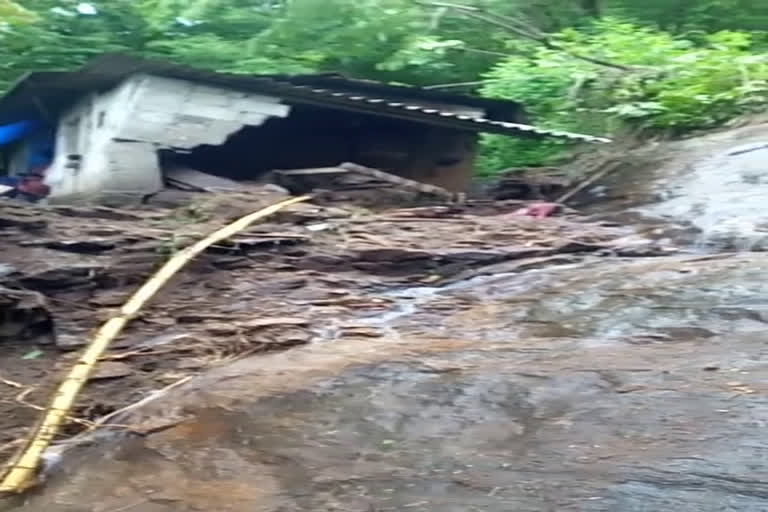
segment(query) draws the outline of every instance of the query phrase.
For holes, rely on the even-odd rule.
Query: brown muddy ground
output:
[[[762,511],[768,508],[765,355],[765,259],[759,254],[586,259],[581,262],[522,273],[483,276],[427,293],[423,286],[390,294],[370,293],[404,302],[421,297],[415,309],[381,323],[392,330],[375,340],[362,335],[243,359],[212,370],[120,419],[149,435],[109,435],[73,449],[50,475],[46,486],[20,500],[14,510],[69,512],[316,511],[358,512],[415,510],[424,512],[515,511],[643,512],[665,510],[689,512]],[[368,317],[370,327],[385,315]]]
[[[191,375],[251,354],[344,337],[381,338],[387,333],[381,328],[360,322],[358,318],[390,311],[395,301],[369,292],[418,285],[437,285],[502,267],[511,271],[578,259],[584,254],[611,250],[626,244],[614,242],[627,234],[627,230],[582,223],[575,217],[536,220],[509,215],[520,204],[501,202],[467,207],[426,206],[406,209],[381,208],[374,212],[348,203],[297,205],[197,259],[177,276],[114,344],[83,393],[63,434],[68,437],[90,427],[92,421],[146,398],[151,392],[179,383]],[[34,207],[11,202],[0,205],[1,287],[39,293],[44,306],[6,321],[10,334],[0,341],[0,457],[10,456],[63,376],[94,329],[113,314],[139,285],[173,252],[230,220],[280,199],[281,194],[270,189],[253,189],[243,194],[205,197],[181,209],[119,209],[79,207]]]

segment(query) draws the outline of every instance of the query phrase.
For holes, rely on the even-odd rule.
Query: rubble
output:
[[[322,339],[331,319],[339,321],[338,337],[378,339],[387,332],[356,322],[361,314],[390,311],[396,304],[376,291],[405,286],[437,286],[494,268],[524,269],[617,248],[612,242],[630,234],[624,228],[586,223],[567,209],[558,216],[537,219],[513,214],[527,203],[515,201],[428,204],[372,209],[323,197],[314,203],[297,205],[205,252],[184,269],[128,327],[104,358],[106,365],[94,378],[97,387],[87,386],[75,414],[89,421],[130,404],[155,389],[228,360],[261,351],[280,350]],[[0,281],[8,308],[23,302],[31,320],[18,325],[4,321],[1,329],[36,329],[45,323],[57,342],[34,360],[18,362],[29,349],[17,339],[0,344],[0,376],[33,388],[26,400],[43,404],[61,372],[49,370],[71,366],[78,350],[92,334],[167,257],[229,221],[285,197],[285,192],[274,186],[249,185],[234,191],[216,191],[196,195],[194,200],[176,208],[160,208],[150,202],[128,210],[100,207],[68,207],[18,203],[0,215],[4,258]],[[35,413],[17,404],[0,405],[0,416],[15,419],[3,426],[0,445],[16,438],[35,420]],[[70,434],[82,428],[72,424]]]
[[[25,340],[53,332],[53,320],[50,314],[45,297],[40,293],[32,291],[11,289],[0,286],[0,342],[11,340]]]

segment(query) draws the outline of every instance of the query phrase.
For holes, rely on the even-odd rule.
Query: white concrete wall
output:
[[[191,148],[204,144],[219,145],[245,125],[258,126],[271,117],[286,117],[291,107],[280,103],[280,98],[271,97],[207,86],[186,81],[136,74],[111,91],[85,97],[60,117],[57,135],[55,159],[45,179],[51,188],[51,202],[79,199],[98,199],[110,196],[144,196],[162,189],[162,178],[157,151],[162,148]],[[68,167],[69,155],[80,154],[82,159],[79,168]]]

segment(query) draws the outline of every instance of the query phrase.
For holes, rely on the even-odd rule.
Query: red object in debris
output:
[[[537,203],[524,208],[522,208],[514,212],[517,215],[522,215],[537,218],[545,218],[554,215],[560,209],[560,205],[556,203]]]

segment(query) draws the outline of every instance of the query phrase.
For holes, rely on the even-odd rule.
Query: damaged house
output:
[[[146,197],[162,189],[169,173],[189,169],[232,180],[257,180],[276,170],[331,168],[350,162],[456,192],[466,191],[472,178],[477,134],[483,132],[530,137],[562,137],[590,142],[606,141],[600,138],[539,129],[527,124],[522,105],[512,101],[495,100],[345,78],[334,74],[294,75],[235,75],[199,70],[166,62],[145,60],[119,55],[105,55],[72,72],[33,72],[21,78],[0,101],[0,148],[6,189],[21,180],[38,179],[44,184],[30,192],[54,201],[123,201]]]

